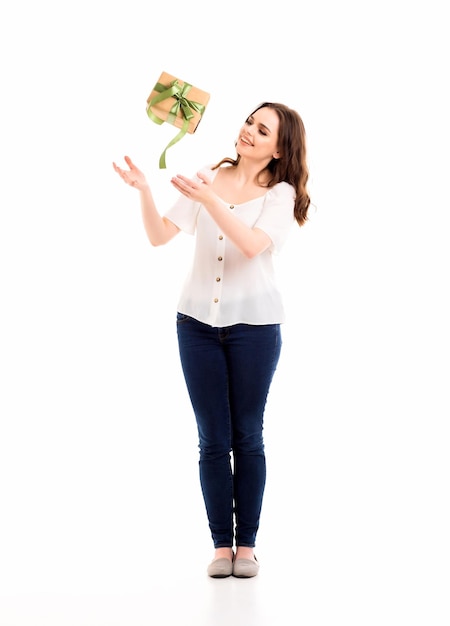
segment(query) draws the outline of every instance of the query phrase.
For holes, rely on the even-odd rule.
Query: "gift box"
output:
[[[166,147],[160,158],[159,168],[166,168],[165,154],[166,150],[183,138],[186,133],[193,134],[196,130],[205,110],[210,98],[210,94],[192,85],[163,71],[147,100],[147,114],[150,119],[157,124],[170,123],[181,130]]]

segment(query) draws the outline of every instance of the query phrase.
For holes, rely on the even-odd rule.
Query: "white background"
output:
[[[111,625],[220,624],[217,593],[243,593],[235,587],[211,587],[203,572],[213,553],[198,484],[195,424],[179,366],[175,332],[176,301],[192,252],[193,239],[183,234],[165,248],[152,248],[145,239],[136,192],[123,184],[110,165],[128,153],[147,174],[161,212],[175,199],[169,181],[174,173],[194,174],[202,165],[234,154],[234,139],[247,114],[263,100],[279,100],[300,111],[307,130],[313,210],[308,225],[294,231],[277,263],[287,311],[283,354],[266,410],[266,441],[269,475],[258,547],[263,572],[253,583],[251,601],[234,607],[229,616],[237,625],[244,610],[247,625],[263,626],[263,615],[282,610],[293,624],[449,624],[449,439],[449,349],[448,144],[449,138],[448,31],[443,2],[286,2],[122,2],[18,2],[0,9],[1,94],[0,141],[0,419],[0,626],[67,624]],[[168,170],[158,170],[159,153],[174,135],[173,126],[157,126],[145,116],[146,98],[163,69],[212,94],[199,128],[167,152]],[[183,573],[176,559],[181,554],[187,567]]]

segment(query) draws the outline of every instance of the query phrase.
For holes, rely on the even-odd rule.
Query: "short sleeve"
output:
[[[189,234],[193,235],[196,229],[197,219],[201,204],[190,199],[181,194],[174,204],[165,214],[165,217],[174,223],[181,230]],[[210,165],[207,165],[200,170],[210,177],[213,178]],[[199,182],[200,180],[196,175],[195,177]]]
[[[182,195],[180,196],[173,206],[165,213],[165,217],[175,224],[180,230],[192,235],[195,233],[198,213],[200,209],[200,203],[192,200]]]
[[[295,222],[294,214],[295,196],[295,190],[293,186],[285,182],[280,182],[268,191],[265,197],[262,211],[254,226],[264,231],[270,238],[272,242],[274,251],[279,252],[287,239],[292,227]]]

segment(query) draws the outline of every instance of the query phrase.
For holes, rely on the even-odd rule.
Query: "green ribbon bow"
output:
[[[153,89],[159,93],[147,103],[147,113],[149,118],[154,122],[159,125],[165,122],[173,124],[181,111],[183,118],[183,124],[180,131],[168,144],[161,155],[159,162],[159,168],[162,169],[166,168],[166,151],[173,145],[182,139],[186,133],[189,125],[190,120],[194,117],[194,111],[203,115],[206,107],[203,104],[190,100],[186,97],[193,86],[185,82],[183,87],[179,84],[178,80],[173,80],[169,87],[158,82]],[[171,108],[168,116],[166,120],[160,118],[154,114],[151,108],[160,102],[169,98],[175,98],[175,103]]]

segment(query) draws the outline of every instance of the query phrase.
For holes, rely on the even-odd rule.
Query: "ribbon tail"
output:
[[[189,124],[189,120],[184,119],[182,127],[180,131],[169,143],[164,150],[160,157],[159,164],[159,169],[166,169],[166,153],[168,149],[183,138],[187,131]]]
[[[150,106],[148,107],[147,108],[147,114],[150,119],[157,124],[160,125],[164,123],[164,120],[155,115],[151,110]]]

